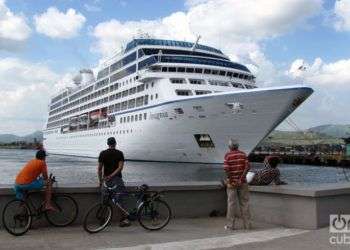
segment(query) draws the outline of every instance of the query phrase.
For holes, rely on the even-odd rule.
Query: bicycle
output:
[[[136,198],[135,208],[130,212],[123,209],[118,200],[114,198],[116,193],[114,191],[117,186],[109,187],[104,183],[104,186],[107,190],[107,197],[102,198],[102,202],[97,203],[89,209],[85,216],[83,225],[85,230],[90,233],[96,233],[101,231],[109,225],[113,216],[113,205],[119,207],[127,215],[130,220],[137,220],[142,227],[150,231],[159,230],[165,227],[170,221],[172,214],[170,207],[165,201],[161,199],[161,192],[152,192],[148,191],[149,187],[145,184],[144,184],[137,188],[135,193],[131,194]]]
[[[41,193],[41,191],[32,191],[34,192],[24,191],[24,200],[15,199],[10,201],[6,204],[2,213],[2,221],[5,228],[10,234],[17,236],[24,235],[31,227],[33,219],[40,219],[44,215],[48,222],[52,225],[58,227],[64,227],[73,223],[76,219],[78,215],[78,206],[76,201],[70,196],[63,194],[56,194],[52,193],[51,202],[56,211],[48,211],[44,209],[45,201],[42,202],[39,207],[35,206],[31,198],[33,194]],[[52,183],[56,182],[55,178],[51,173],[49,178]]]

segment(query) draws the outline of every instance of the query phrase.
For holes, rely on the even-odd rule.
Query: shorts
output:
[[[39,178],[28,184],[15,184],[15,187],[14,187],[16,195],[16,198],[20,200],[23,200],[24,192],[25,191],[35,190],[39,190],[43,188],[44,186],[44,181],[42,177],[39,177]]]
[[[123,203],[123,198],[127,196],[127,191],[124,182],[121,177],[115,176],[110,180],[105,183],[107,187],[106,188],[103,184],[101,190],[103,202],[104,200],[105,202],[109,195],[111,195],[112,200],[115,202]]]

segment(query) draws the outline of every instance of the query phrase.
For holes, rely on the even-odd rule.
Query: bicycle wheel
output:
[[[85,230],[90,233],[95,233],[99,232],[105,228],[110,222],[112,218],[113,213],[112,206],[109,204],[104,204],[98,203],[91,207],[85,216],[83,225]]]
[[[52,225],[58,227],[64,227],[69,225],[73,223],[76,219],[78,215],[78,206],[75,200],[71,197],[67,195],[53,195],[51,201],[52,204],[56,211],[47,211],[45,212],[45,216],[48,222]]]
[[[165,201],[157,199],[158,200],[148,201],[143,203],[140,207],[138,211],[138,220],[141,226],[148,230],[159,230],[163,228],[169,223],[171,216],[171,210],[169,206]]]
[[[5,228],[9,233],[13,235],[18,236],[25,234],[30,228],[32,223],[32,218],[30,209],[27,203],[21,200],[12,200],[6,204],[2,213],[2,222]]]

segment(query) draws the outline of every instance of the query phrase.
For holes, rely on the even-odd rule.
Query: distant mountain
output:
[[[20,141],[21,139],[21,137],[11,134],[3,134],[1,135],[0,136],[0,143],[12,143],[10,142]]]
[[[331,124],[327,125],[323,125],[310,128],[307,131],[309,132],[321,134],[330,136],[338,138],[345,138],[350,137],[350,125],[336,125]]]
[[[9,143],[21,141],[29,142],[33,142],[34,140],[35,139],[40,142],[44,141],[43,140],[43,133],[40,131],[36,131],[35,133],[29,134],[25,136],[19,136],[11,134],[1,134],[0,137],[0,143]]]

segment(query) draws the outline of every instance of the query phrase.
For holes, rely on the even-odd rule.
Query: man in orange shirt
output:
[[[16,198],[22,200],[23,198],[23,191],[27,191],[31,190],[42,189],[46,183],[45,198],[45,210],[55,210],[51,204],[51,193],[52,185],[51,181],[48,177],[47,166],[45,161],[46,159],[46,153],[43,149],[36,152],[36,158],[29,161],[22,169],[18,174],[15,181],[15,186]]]

